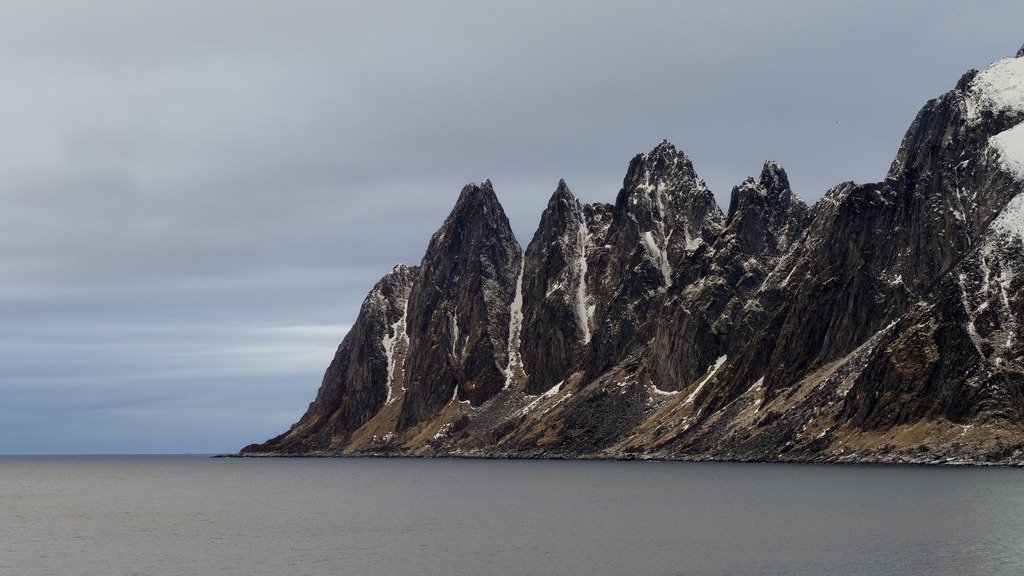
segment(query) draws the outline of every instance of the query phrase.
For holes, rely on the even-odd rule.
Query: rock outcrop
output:
[[[614,205],[582,203],[559,182],[524,253],[514,236],[490,183],[466,186],[418,267],[397,267],[374,287],[328,369],[316,399],[290,431],[268,442],[243,448],[242,455],[431,455],[871,462],[1014,463],[1024,462],[1024,284],[1024,55],[965,74],[950,92],[928,102],[915,118],[883,182],[837,184],[810,208],[793,194],[785,171],[773,161],[734,189],[725,215],[687,157],[666,141],[632,160]]]

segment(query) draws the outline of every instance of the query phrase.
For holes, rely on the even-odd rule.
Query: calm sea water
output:
[[[292,575],[351,574],[355,575],[616,574],[642,575],[881,574],[1020,574],[1024,569],[1024,470],[855,467],[795,465],[374,459],[246,460],[193,457],[2,457],[0,465],[0,574],[23,575]]]

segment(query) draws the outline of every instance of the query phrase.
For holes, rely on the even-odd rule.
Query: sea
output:
[[[433,459],[224,459],[201,456],[0,456],[0,574],[9,575],[641,575],[983,575],[1024,573],[1024,469],[722,463]]]

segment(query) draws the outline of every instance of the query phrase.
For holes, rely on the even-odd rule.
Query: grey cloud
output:
[[[246,326],[341,325],[352,321],[367,290],[396,262],[415,264],[465,182],[491,178],[522,244],[528,242],[559,177],[586,201],[613,201],[630,157],[667,138],[687,152],[725,209],[730,189],[771,157],[787,168],[796,193],[811,202],[837,181],[881,179],[912,116],[925,100],[950,88],[962,72],[1017,50],[1024,8],[1009,0],[966,11],[960,4],[866,2],[836,7],[813,2],[516,3],[156,2],[5,2],[0,17],[0,279],[0,320],[4,334],[0,368],[0,453],[21,449],[29,429],[40,435],[48,397],[69,399],[59,421],[79,439],[64,450],[224,449],[235,444],[213,442],[229,425],[256,440],[287,425],[312,397],[337,338],[318,340],[324,357],[285,377],[238,374],[228,349],[254,341]],[[221,362],[171,379],[156,378],[161,371],[205,362],[203,352],[174,339],[209,345]],[[177,325],[237,327],[199,337]],[[134,433],[120,439],[122,419],[135,419]],[[59,434],[37,449],[61,451]],[[92,334],[97,348],[82,348],[81,331]],[[106,409],[89,408],[90,398],[111,400]],[[117,407],[119,395],[135,404]]]

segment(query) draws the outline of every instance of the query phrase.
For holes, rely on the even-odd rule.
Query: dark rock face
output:
[[[733,189],[728,213],[724,216],[687,156],[666,142],[632,159],[614,205],[581,203],[560,181],[524,254],[489,183],[466,186],[417,268],[397,267],[371,291],[306,414],[283,436],[243,449],[243,454],[360,454],[717,459],[804,461],[1024,462],[1024,297],[1024,63],[1020,53],[963,76],[953,90],[927,103],[912,123],[884,182],[836,185],[810,209],[792,193],[785,171],[773,161]]]
[[[864,185],[844,183],[829,191],[811,210],[811,225],[804,240],[762,288],[761,301],[777,302],[775,317],[750,345],[759,350],[773,350],[767,359],[729,372],[731,391],[743,390],[763,374],[769,396],[815,369],[848,354],[903,313],[976,241],[990,219],[1020,189],[994,164],[989,151],[989,139],[1022,119],[1019,113],[973,114],[976,73],[967,75],[959,87],[926,104],[909,129],[884,183]]]
[[[454,397],[478,405],[495,395],[506,384],[506,372],[512,364],[510,338],[513,323],[521,321],[521,312],[513,310],[521,277],[522,251],[488,180],[480,186],[469,185],[464,188],[451,214],[432,239],[419,269],[420,273],[409,296],[409,351],[405,374],[407,391],[398,424],[400,429],[411,427],[435,413]]]
[[[792,193],[785,171],[774,162],[766,162],[758,180],[749,179],[733,189],[726,227],[703,258],[700,279],[674,294],[664,307],[654,343],[655,354],[649,365],[655,382],[664,390],[679,390],[696,380],[722,357],[739,357],[766,318],[763,310],[749,305],[780,257],[797,241],[806,226],[807,206]]]
[[[595,329],[585,364],[585,379],[594,379],[628,356],[635,346],[647,342],[654,331],[652,319],[670,288],[687,285],[697,277],[699,269],[693,264],[721,232],[725,218],[703,181],[698,179],[689,159],[667,142],[663,142],[648,154],[633,157],[614,207],[606,241],[609,251],[607,268],[597,269]]]
[[[1019,227],[1005,226],[1004,221],[1024,216],[1024,197],[1017,197],[991,228],[985,239],[949,273],[942,277],[933,291],[900,320],[879,344],[845,400],[843,416],[862,429],[886,429],[927,418],[939,417],[961,425],[969,425],[977,419],[998,419],[1010,424],[1021,422],[1024,415],[1024,349],[1020,339],[1024,308],[1024,299],[1020,296],[1024,283],[1024,248]]]
[[[261,446],[261,450],[271,449],[284,453],[301,453],[313,450],[328,450],[340,443],[345,443],[350,435],[378,412],[393,394],[393,382],[396,370],[394,354],[396,345],[404,347],[404,339],[406,307],[418,268],[399,265],[377,283],[363,302],[357,320],[343,340],[325,374],[316,398],[310,405],[305,415],[287,432]]]
[[[593,293],[587,286],[588,254],[593,252],[595,245],[584,207],[571,193],[564,181],[560,181],[541,218],[540,226],[525,253],[523,296],[522,358],[527,380],[526,391],[531,394],[544,392],[567,377],[582,351],[589,344],[593,327],[592,311]]]

